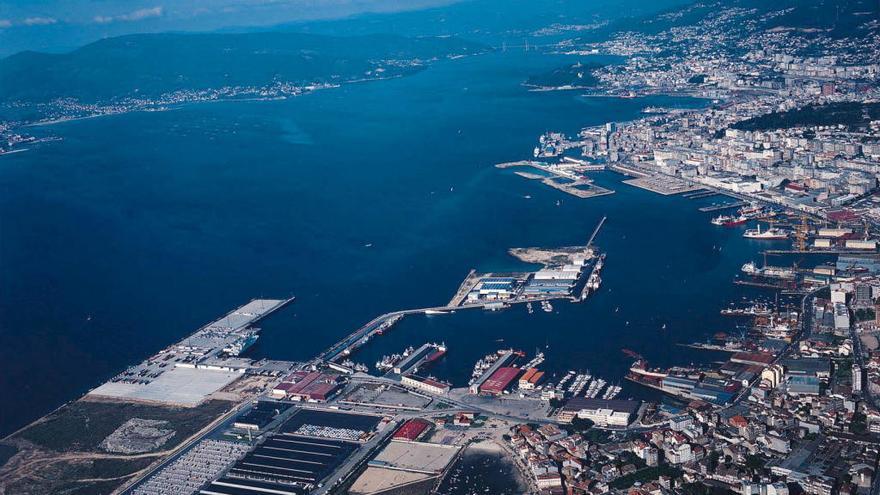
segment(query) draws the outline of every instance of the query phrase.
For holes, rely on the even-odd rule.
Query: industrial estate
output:
[[[603,271],[615,271],[615,253],[600,250],[604,217],[580,246],[511,248],[509,254],[539,270],[508,273],[469,273],[449,302],[379,315],[306,362],[249,359],[247,350],[260,339],[260,321],[296,302],[295,298],[254,299],[169,346],[2,441],[11,454],[0,469],[7,493],[116,493],[138,495],[428,494],[438,492],[469,451],[484,450],[507,458],[524,492],[548,494],[627,494],[864,495],[880,493],[880,251],[880,102],[880,25],[876,6],[846,4],[856,22],[848,31],[792,27],[799,9],[719,3],[682,6],[658,17],[655,29],[620,30],[604,41],[566,40],[550,48],[577,58],[601,53],[619,56],[624,62],[590,69],[596,85],[545,87],[541,90],[583,91],[585,98],[668,94],[696,96],[707,103],[693,108],[646,108],[642,118],[582,129],[574,135],[547,131],[521,161],[497,164],[498,174],[514,174],[560,191],[567,201],[592,201],[615,192],[599,184],[605,171],[626,175],[625,186],[712,203],[698,208],[715,229],[731,229],[757,244],[759,255],[730,275],[732,283],[757,289],[764,296],[746,301],[719,301],[719,313],[737,321],[738,333],[707,331],[705,341],[680,343],[724,358],[658,368],[633,349],[619,348],[619,359],[632,363],[626,376],[598,376],[587,368],[558,370],[550,350],[525,350],[512,341],[484,351],[466,383],[445,382],[431,371],[455,349],[431,334],[374,363],[360,362],[361,347],[392,332],[405,317],[472,311],[554,312],[554,305],[585,304],[602,288]]]

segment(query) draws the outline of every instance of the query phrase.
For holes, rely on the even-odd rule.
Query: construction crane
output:
[[[807,221],[807,216],[805,213],[801,213],[801,223],[795,227],[794,238],[795,236],[795,246],[797,251],[804,252],[806,251],[806,243],[809,233],[809,225]]]

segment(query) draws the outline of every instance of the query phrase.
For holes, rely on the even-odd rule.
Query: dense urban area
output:
[[[585,128],[573,135],[551,131],[522,146],[524,160],[495,166],[585,200],[615,192],[594,183],[590,173],[607,169],[628,176],[624,183],[660,194],[718,200],[702,209],[718,229],[749,224],[742,236],[768,242],[763,261],[745,260],[733,283],[765,290],[768,297],[725,307],[720,313],[738,321],[742,332],[708,334],[705,342],[680,343],[725,356],[715,363],[657,368],[633,350],[621,349],[620,358],[633,362],[626,377],[596,376],[585,370],[549,373],[545,353],[510,348],[492,349],[475,364],[470,383],[448,383],[431,375],[431,367],[453,350],[429,336],[374,363],[358,363],[358,347],[389,332],[408,315],[521,308],[551,312],[554,304],[589,304],[590,295],[601,289],[603,262],[600,221],[583,246],[510,249],[510,255],[542,268],[522,273],[470,273],[448,303],[381,314],[308,362],[250,360],[245,352],[259,337],[258,322],[296,299],[255,299],[117,375],[91,392],[4,439],[0,447],[5,493],[122,493],[135,495],[390,494],[435,493],[462,474],[456,469],[470,451],[503,456],[522,491],[546,494],[628,494],[864,495],[880,493],[877,471],[880,450],[880,200],[877,183],[880,172],[880,22],[877,5],[838,1],[817,25],[814,11],[749,2],[698,2],[615,31],[600,41],[583,34],[609,28],[608,23],[547,27],[546,33],[575,35],[543,49],[587,60],[594,55],[619,55],[621,63],[576,65],[525,85],[532,91],[582,91],[588,98],[634,98],[650,95],[691,96],[706,103],[690,108],[646,108],[639,119]],[[148,108],[247,93],[274,97],[318,88],[280,85],[274,88],[174,94],[157,100],[88,105],[67,101],[53,103],[52,119]],[[0,125],[0,152],[15,152],[36,141],[23,127]],[[657,401],[630,399],[623,386],[656,390]]]

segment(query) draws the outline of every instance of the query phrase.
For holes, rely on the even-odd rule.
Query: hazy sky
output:
[[[263,26],[299,20],[341,17],[371,11],[382,12],[414,9],[452,3],[457,0],[115,0],[0,0],[0,57],[24,50],[53,51],[65,51],[104,37],[141,32],[151,32],[175,30],[211,30],[228,27]]]

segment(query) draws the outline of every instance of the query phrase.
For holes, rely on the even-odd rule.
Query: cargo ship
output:
[[[760,225],[755,229],[748,229],[743,233],[743,237],[751,239],[764,240],[783,240],[789,238],[789,232],[785,230],[773,227],[771,227],[766,230],[762,231]]]
[[[796,277],[795,271],[789,268],[769,266],[758,268],[754,262],[748,262],[743,265],[741,269],[742,272],[748,275],[772,278],[785,279],[790,280]]]

